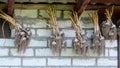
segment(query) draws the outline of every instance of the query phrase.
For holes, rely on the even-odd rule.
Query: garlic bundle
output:
[[[82,27],[81,29],[79,22],[80,24],[79,19],[79,17],[77,13],[78,12],[73,12],[71,16],[72,24],[76,32],[76,36],[72,41],[72,46],[75,53],[79,54],[86,55],[88,45],[87,44],[87,37],[85,33],[86,32],[82,30]]]
[[[91,15],[93,21],[94,27],[94,33],[92,37],[93,37],[92,43],[93,42],[92,46],[94,50],[94,52],[99,53],[97,54],[102,54],[103,53],[104,55],[105,49],[105,39],[101,34],[100,30],[99,30],[98,17],[97,11]]]
[[[26,27],[27,28],[22,28],[19,24],[17,25],[21,27],[16,28],[15,31],[15,42],[14,40],[15,47],[17,47],[18,52],[21,52],[19,53],[23,52],[23,54],[26,50],[29,44],[31,39],[32,33],[30,30],[30,28]]]
[[[5,19],[7,22],[8,20],[8,23],[12,24],[15,28],[15,40],[14,43],[16,48],[17,46],[18,52],[22,53],[20,52],[23,52],[24,53],[29,44],[29,43],[31,39],[32,34],[30,29],[28,28],[24,28],[14,19],[5,13],[1,10],[0,11],[0,18]]]
[[[111,18],[113,13],[114,7],[112,7],[112,10],[108,11],[110,10],[106,9],[106,13],[105,13],[107,18],[105,22],[104,20],[101,25],[101,29],[102,33],[106,40],[107,39],[112,39],[110,40],[116,39],[117,35],[117,29],[115,25],[113,23]]]
[[[59,53],[61,53],[61,48],[63,47],[65,49],[67,44],[64,38],[64,34],[63,31],[58,32],[60,33],[54,33],[52,30],[52,33],[50,37],[50,46],[54,54],[57,53],[61,54]]]
[[[67,44],[64,37],[64,33],[63,30],[60,30],[57,25],[56,16],[56,11],[53,7],[49,7],[47,12],[50,17],[51,22],[49,26],[53,29],[51,30],[50,43],[50,47],[52,50],[54,54],[59,53],[60,56],[61,52],[62,46],[65,50]]]

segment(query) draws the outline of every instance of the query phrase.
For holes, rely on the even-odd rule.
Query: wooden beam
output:
[[[51,6],[48,4],[15,4],[14,7],[14,9],[37,9],[46,10],[48,6]],[[53,7],[54,5],[56,9],[59,10],[73,10],[74,5],[70,5],[62,4],[52,4]],[[8,5],[6,4],[0,4],[0,9],[2,9],[6,7]]]
[[[46,10],[49,5],[50,4],[15,4],[14,7],[14,9],[37,9]],[[72,5],[66,4],[51,4],[54,5],[57,10],[73,10],[74,6],[72,3]],[[100,6],[92,5],[88,5],[85,10],[92,10],[105,9],[113,7],[111,6]],[[7,4],[0,4],[0,9],[2,9],[7,8]],[[120,9],[120,6],[115,6],[116,11],[117,10]],[[29,7],[30,6],[32,7]]]
[[[86,9],[88,4],[91,0],[78,0],[77,3],[78,1],[77,6],[74,7],[78,7],[78,10],[77,11],[80,16],[85,9]],[[79,6],[80,4],[80,8]]]
[[[71,3],[75,3],[77,1],[73,0],[15,0],[15,2],[23,3],[24,2],[33,2],[33,3],[46,2],[51,3],[55,2],[58,3],[56,2],[61,3],[69,3],[67,2]],[[91,2],[96,3],[109,3],[116,4],[120,4],[120,0],[91,0]],[[5,2],[6,1],[2,0],[1,2]]]
[[[52,6],[48,4],[23,4],[19,5],[21,4],[16,4],[15,8],[20,9],[39,9],[46,10],[48,6]],[[66,5],[62,4],[64,5],[60,4],[52,4],[53,7],[54,5],[55,9],[60,10],[72,10],[73,9],[73,5]],[[27,7],[30,6],[32,7]]]
[[[0,9],[4,9],[7,8],[7,4],[0,4]]]
[[[31,2],[35,3],[42,2],[46,2],[50,3],[55,2],[65,3],[70,2],[74,2],[75,4],[75,0],[15,0],[15,2]]]
[[[120,4],[120,0],[91,0],[91,2],[96,3],[107,3],[116,4]]]
[[[14,8],[14,0],[8,0],[8,9],[7,14],[11,16],[13,16]]]
[[[77,0],[76,2],[76,6],[74,8],[75,11],[78,11],[81,6],[82,6],[83,0]]]
[[[96,10],[109,9],[113,7],[111,6],[100,6],[88,5],[86,9],[87,10]],[[120,10],[120,6],[115,6],[114,9]]]

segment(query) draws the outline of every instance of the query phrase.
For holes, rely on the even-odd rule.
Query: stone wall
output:
[[[90,48],[87,54],[86,57],[80,56],[74,53],[73,52],[71,46],[72,39],[75,37],[74,29],[72,28],[71,21],[69,18],[69,11],[57,11],[58,26],[63,29],[65,33],[65,37],[67,41],[67,48],[65,52],[63,49],[60,55],[60,56],[56,54],[55,56],[51,51],[49,47],[49,37],[51,33],[50,29],[46,25],[45,23],[49,23],[50,22],[49,17],[44,10],[15,10],[15,12],[14,16],[18,22],[20,22],[21,25],[25,27],[27,26],[31,28],[32,30],[32,39],[29,46],[27,50],[24,54],[18,54],[16,48],[14,48],[14,29],[12,29],[12,32],[11,39],[0,39],[0,68],[117,68],[117,40],[106,40],[105,43],[106,43],[105,50],[105,55],[102,55],[98,56],[98,55],[93,53],[91,49]],[[92,12],[90,11],[86,11],[83,15],[81,23],[81,27],[84,29],[87,34],[88,39],[89,37],[88,44],[91,45],[91,36],[93,33],[93,25],[90,19],[87,14],[88,13]]]

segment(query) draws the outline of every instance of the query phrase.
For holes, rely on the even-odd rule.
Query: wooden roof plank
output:
[[[91,0],[91,2],[98,3],[109,3],[116,4],[120,4],[120,0]]]
[[[46,10],[48,6],[51,6],[48,4],[15,4],[14,7],[14,9],[37,9]],[[65,5],[61,4],[63,5],[59,4],[51,4],[56,7],[55,8],[58,10],[73,10],[74,5],[67,5],[63,4]],[[0,9],[2,9],[7,8],[7,4],[0,4]],[[32,7],[29,7],[30,6]]]
[[[71,2],[75,3],[75,0],[15,0],[15,2],[31,2],[35,3],[42,2],[46,2],[50,3],[55,2],[59,2],[64,3]]]
[[[37,9],[46,10],[48,6],[51,6],[48,4],[15,4],[14,8],[15,6],[15,9]],[[72,10],[74,6],[75,5],[65,5],[57,4],[53,4],[51,5],[56,6],[54,7],[58,10]],[[27,7],[30,6],[32,7]]]
[[[7,14],[11,16],[13,16],[14,8],[14,0],[8,0],[8,9]]]
[[[49,5],[50,4],[15,4],[14,7],[16,9],[37,9],[46,10]],[[51,4],[54,5],[57,10],[73,10],[74,6],[73,4]],[[107,6],[93,5],[88,5],[85,10],[91,10],[104,9],[110,8],[113,6]],[[2,9],[7,8],[7,4],[0,4],[0,9]],[[115,9],[120,9],[120,6],[115,6]],[[29,7],[30,6],[32,7]]]
[[[100,9],[98,10],[105,9],[109,9],[113,7],[111,6],[100,6],[88,5],[86,9],[87,10],[97,10]],[[114,9],[118,9],[119,11],[120,7],[120,6],[115,6]]]
[[[81,15],[82,13],[87,7],[88,4],[91,0],[79,0],[77,1],[77,6],[74,7],[79,7],[79,8],[77,9],[78,14]],[[80,4],[80,5],[79,4]],[[80,7],[79,6],[80,6]]]
[[[42,2],[46,2],[50,3],[55,2],[66,3],[70,2],[75,3],[77,1],[75,0],[15,0],[15,2],[21,2],[19,3],[24,2],[31,2],[35,3]],[[120,0],[91,0],[92,3],[107,3],[116,4],[120,4]],[[7,2],[7,0],[0,0],[0,2]]]

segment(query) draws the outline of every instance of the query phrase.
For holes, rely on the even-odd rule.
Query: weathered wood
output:
[[[15,2],[32,2],[36,3],[41,2],[50,2],[48,3],[57,2],[65,3],[70,2],[75,2],[75,0],[15,0]]]
[[[16,9],[37,9],[46,10],[48,6],[51,6],[48,4],[15,4],[14,7]],[[73,10],[74,5],[69,5],[65,4],[67,5],[63,4],[51,4],[56,7],[55,8],[55,9],[60,10]],[[8,6],[5,4],[0,4],[0,9],[6,8]]]
[[[7,14],[11,16],[13,16],[14,8],[14,0],[8,0],[8,9]]]
[[[7,4],[0,4],[0,9],[4,9],[7,8]]]
[[[23,4],[19,5],[21,4],[17,4],[16,3],[15,8],[20,9],[41,9],[46,10],[48,6],[51,6],[48,4]],[[56,4],[52,4],[52,7],[53,5],[55,9],[60,10],[72,10],[73,9],[73,5],[66,5]],[[32,6],[30,7],[27,6]]]
[[[92,0],[79,0],[77,1],[77,6],[74,7],[79,7],[77,11],[80,16],[81,14],[86,9],[89,2]],[[80,7],[79,6],[80,6]]]
[[[50,4],[15,4],[14,7],[14,9],[37,9],[46,10],[49,5]],[[54,5],[57,10],[73,10],[73,9],[75,5],[73,4],[68,4],[70,5],[66,4],[51,4]],[[102,6],[96,5],[98,6],[94,5],[88,5],[86,9],[87,10],[91,10],[104,9],[110,8],[113,6]],[[0,4],[0,9],[2,9],[7,8],[7,4]],[[118,9],[116,10],[120,9],[120,6],[115,6],[115,9]],[[30,7],[29,8],[29,6],[30,6]]]
[[[78,11],[81,6],[82,6],[83,0],[77,0],[76,2],[76,6],[74,8],[75,11]]]
[[[15,0],[15,2],[23,3],[24,2],[33,2],[34,3],[43,2],[46,3],[44,2],[51,3],[55,2],[58,3],[72,3],[70,2],[75,3],[75,0]],[[8,2],[4,0],[0,0],[0,2],[4,2],[6,3]]]
[[[109,9],[113,7],[111,6],[98,6],[100,5],[96,6],[92,5],[88,5],[86,9],[89,10],[95,10],[100,9],[98,10]],[[120,9],[120,6],[115,6],[114,9],[118,9],[116,10]]]
[[[56,2],[65,3],[70,2],[75,3],[77,1],[73,0],[15,0],[15,2],[31,2],[35,3],[42,2],[50,2],[48,3]],[[120,0],[91,0],[91,2],[96,3],[107,3],[120,4]],[[6,2],[4,0],[0,0],[2,2]]]
[[[109,3],[116,4],[120,4],[120,0],[91,0],[91,2],[96,3]]]

